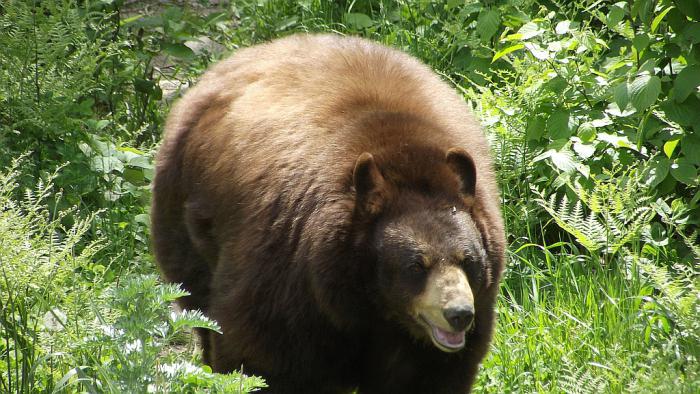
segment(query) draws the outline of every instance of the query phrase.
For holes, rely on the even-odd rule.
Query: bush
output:
[[[235,373],[228,375],[212,374],[210,369],[196,365],[196,357],[188,339],[192,328],[197,327],[218,330],[216,324],[197,311],[174,312],[170,307],[172,301],[187,294],[176,286],[159,284],[153,275],[146,276],[125,274],[120,281],[110,281],[103,266],[92,261],[104,243],[103,239],[92,240],[77,253],[76,246],[81,243],[96,213],[66,229],[59,220],[69,214],[75,214],[75,210],[51,212],[44,202],[53,192],[51,183],[41,184],[33,191],[27,189],[23,201],[14,200],[17,173],[15,164],[13,172],[0,174],[0,363],[8,367],[0,370],[0,389],[4,392],[56,392],[60,390],[121,393],[149,391],[162,392],[191,392],[205,388],[213,392],[244,392],[261,386],[262,380]]]

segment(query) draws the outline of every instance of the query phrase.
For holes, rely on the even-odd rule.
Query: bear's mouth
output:
[[[456,352],[462,349],[465,345],[465,338],[466,330],[455,332],[443,329],[432,323],[424,316],[420,314],[420,318],[429,330],[431,339],[434,345],[444,352]]]

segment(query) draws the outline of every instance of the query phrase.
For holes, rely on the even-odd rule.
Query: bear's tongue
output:
[[[458,348],[464,345],[465,339],[465,331],[455,332],[457,333],[447,331],[433,325],[433,333],[436,340],[441,344],[446,347],[451,348]]]

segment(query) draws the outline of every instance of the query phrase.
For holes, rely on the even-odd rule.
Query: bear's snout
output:
[[[465,303],[465,304],[450,307],[443,309],[443,315],[445,319],[455,331],[464,331],[472,324],[474,317],[474,309],[473,305]]]

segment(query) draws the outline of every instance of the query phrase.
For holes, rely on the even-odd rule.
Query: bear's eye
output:
[[[408,263],[408,267],[410,271],[417,273],[423,273],[427,271],[427,269],[425,265],[425,263],[422,258],[415,258],[417,259],[413,259]]]

